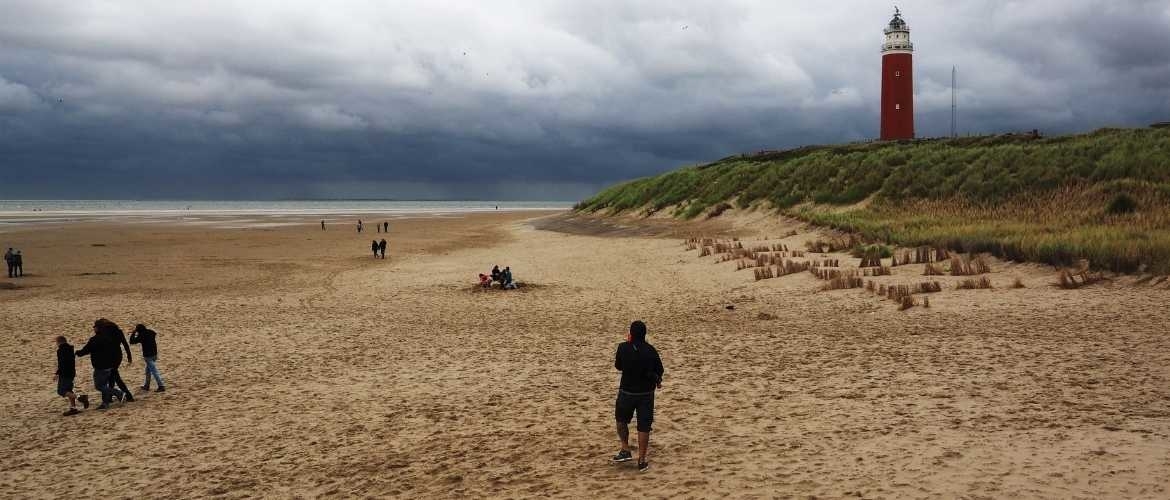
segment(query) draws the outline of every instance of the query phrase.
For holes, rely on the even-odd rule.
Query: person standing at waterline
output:
[[[633,460],[629,444],[629,422],[637,415],[638,460],[637,464],[639,471],[645,471],[650,467],[646,459],[649,445],[649,436],[652,428],[655,390],[660,388],[664,369],[659,355],[655,348],[645,340],[647,332],[646,325],[641,321],[634,321],[630,326],[627,342],[619,344],[615,357],[615,368],[622,372],[615,408],[616,426],[621,449],[613,458],[613,462],[618,463]]]
[[[4,259],[6,264],[9,278],[14,278],[15,261],[14,249],[10,247],[4,255]]]
[[[157,367],[157,358],[158,354],[156,338],[157,333],[141,324],[137,324],[131,334],[129,340],[129,344],[141,344],[142,352],[141,352],[145,367],[144,371],[145,377],[142,387],[142,391],[149,391],[152,376],[157,385],[156,392],[164,392],[166,390],[163,379]]]

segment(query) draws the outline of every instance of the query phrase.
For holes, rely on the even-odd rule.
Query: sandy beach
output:
[[[24,250],[26,277],[0,288],[0,374],[10,382],[9,396],[0,400],[0,498],[238,498],[391,497],[414,498],[554,497],[577,498],[1165,498],[1170,497],[1170,295],[1166,282],[1124,276],[1077,290],[1057,289],[1051,268],[992,260],[992,290],[956,290],[957,277],[940,276],[945,291],[930,295],[931,306],[899,311],[895,304],[861,290],[821,291],[824,282],[806,272],[765,281],[685,247],[685,235],[735,235],[743,241],[799,247],[816,232],[796,222],[743,214],[690,225],[660,219],[584,221],[553,213],[517,212],[394,219],[386,261],[370,258],[369,240],[386,236],[337,224],[323,233],[312,217],[282,225],[89,222],[8,229],[0,240]],[[66,418],[52,381],[56,334],[80,347],[98,316],[127,327],[142,322],[159,332],[159,364],[169,392],[142,394],[138,401]],[[646,474],[608,463],[617,446],[613,431],[614,349],[633,319],[644,319],[666,367]],[[525,289],[479,292],[473,281],[494,264],[511,266]],[[921,264],[874,279],[886,285],[923,282]],[[121,370],[131,388],[142,384],[138,346],[133,364]],[[88,359],[79,360],[77,385],[93,395]],[[840,253],[842,267],[858,261]]]

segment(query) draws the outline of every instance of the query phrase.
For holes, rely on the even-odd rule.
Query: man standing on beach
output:
[[[9,248],[4,255],[4,259],[7,266],[8,275],[9,279],[14,277],[14,252],[13,248]]]
[[[379,241],[378,246],[378,251],[380,252],[382,260],[383,259],[385,259],[385,255],[387,247],[387,242],[384,238]]]
[[[23,259],[21,251],[17,250],[13,257],[13,265],[15,277],[23,277]]]
[[[321,221],[321,230],[324,231],[326,230],[326,226],[325,221],[323,218]]]
[[[388,233],[388,221],[384,221],[383,224],[383,233]]]
[[[637,464],[639,471],[645,471],[650,467],[646,459],[653,418],[655,389],[660,388],[664,369],[656,349],[644,340],[647,333],[646,325],[641,321],[634,321],[630,326],[627,342],[619,344],[615,358],[615,368],[622,372],[619,389],[615,406],[616,426],[621,449],[613,458],[613,462],[618,463],[633,460],[629,444],[629,423],[637,413],[638,447],[639,451]]]

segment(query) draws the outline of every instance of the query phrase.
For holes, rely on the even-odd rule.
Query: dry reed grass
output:
[[[960,282],[956,287],[958,289],[991,289],[992,287],[991,280],[985,276],[977,280],[972,278],[966,279]]]
[[[976,256],[966,256],[952,255],[950,259],[950,272],[951,276],[971,276],[989,273],[990,267],[982,255]]]
[[[892,275],[892,269],[888,266],[878,266],[880,267],[864,268],[862,270],[864,276],[872,277],[881,276],[887,276]]]

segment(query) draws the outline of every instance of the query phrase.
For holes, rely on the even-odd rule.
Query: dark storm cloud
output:
[[[171,197],[175,198],[384,197],[576,198],[608,183],[748,150],[867,139],[876,135],[881,33],[892,6],[876,2],[557,2],[63,2],[0,0],[0,197]],[[1054,133],[1170,119],[1170,5],[1163,1],[1040,1],[901,2],[914,33],[919,135],[943,135],[949,129],[951,65],[960,68],[960,129],[974,133],[1038,128]]]

